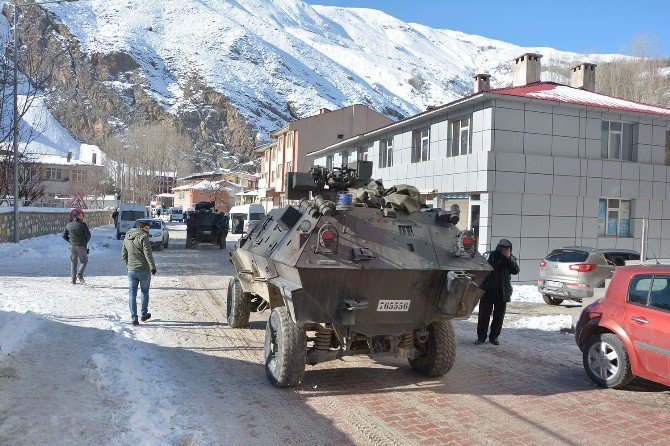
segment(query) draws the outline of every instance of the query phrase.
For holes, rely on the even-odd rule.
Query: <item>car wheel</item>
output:
[[[563,301],[562,299],[554,298],[551,296],[547,294],[543,294],[543,300],[549,305],[555,306],[560,305]]]
[[[306,361],[306,335],[305,330],[298,326],[292,319],[286,306],[273,309],[266,325],[265,344],[264,350],[266,375],[269,381],[276,387],[293,387],[300,383],[304,374]]]
[[[591,336],[588,340],[583,351],[583,364],[586,372],[591,379],[600,386],[612,388],[621,388],[627,385],[634,377],[631,370],[630,361],[625,347],[617,335],[610,333],[604,333]]]
[[[247,326],[250,318],[250,306],[251,300],[249,295],[243,292],[241,285],[237,277],[234,277],[229,280],[227,299],[227,321],[230,327],[235,328],[242,328]]]
[[[428,337],[424,342],[419,342],[416,331],[414,346],[419,352],[419,356],[408,360],[412,368],[431,377],[438,377],[447,373],[454,364],[456,351],[456,339],[454,330],[450,321],[436,321],[427,326]]]

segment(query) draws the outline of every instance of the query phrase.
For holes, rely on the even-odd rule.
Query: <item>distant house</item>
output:
[[[242,190],[241,185],[230,182],[226,180],[215,181],[205,180],[201,180],[173,188],[174,202],[174,207],[181,207],[185,210],[193,210],[196,203],[203,201],[214,201],[216,210],[224,212],[228,212],[231,207],[235,205],[235,194]]]
[[[511,239],[521,267],[520,281],[537,280],[540,260],[552,249],[573,245],[641,250],[640,226],[643,218],[649,219],[649,252],[667,259],[670,253],[670,110],[595,93],[595,64],[582,64],[573,68],[571,86],[540,81],[540,54],[525,54],[515,59],[513,87],[490,89],[488,74],[476,74],[474,94],[395,123],[331,145],[312,153],[316,164],[347,164],[355,153],[363,153],[374,162],[373,177],[382,179],[386,187],[400,183],[412,184],[422,191],[430,206],[446,208],[456,201],[465,205],[461,227],[474,229],[478,234],[480,252],[493,249],[501,238]]]
[[[44,197],[34,204],[53,205],[61,205],[77,195],[93,200],[105,195],[106,191],[104,186],[106,175],[106,169],[101,165],[102,159],[94,154],[85,161],[73,158],[72,153],[68,152],[67,156],[51,155],[42,155],[35,157],[35,161],[40,167],[41,178],[44,189]]]
[[[273,131],[270,135],[274,142],[260,147],[254,151],[261,159],[261,178],[259,188],[259,200],[268,209],[283,205],[285,200],[284,185],[285,173],[292,171],[308,171],[312,166],[312,159],[307,157],[310,152],[315,151],[335,143],[389,124],[393,121],[365,105],[358,104],[335,110],[321,109],[317,114],[290,122],[283,128]]]

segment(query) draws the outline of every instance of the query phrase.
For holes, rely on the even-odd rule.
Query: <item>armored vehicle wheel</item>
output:
[[[428,335],[426,341],[420,344],[416,339],[414,345],[420,353],[415,359],[408,359],[412,368],[431,377],[438,377],[447,373],[453,365],[455,360],[456,346],[456,341],[454,329],[450,321],[436,321],[427,326]]]
[[[267,379],[276,387],[294,387],[301,381],[305,370],[306,356],[306,332],[294,323],[286,307],[274,308],[266,325],[265,346],[265,366]]]
[[[563,301],[562,299],[554,298],[551,296],[547,294],[543,294],[543,299],[548,305],[557,306],[555,305],[560,305]]]
[[[250,296],[243,292],[241,285],[238,278],[235,277],[230,280],[228,287],[227,302],[227,321],[230,327],[235,328],[242,328],[247,326],[249,321],[251,301]]]

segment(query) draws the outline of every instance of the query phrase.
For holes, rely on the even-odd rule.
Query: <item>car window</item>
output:
[[[650,294],[649,295],[649,307],[665,310],[670,310],[670,276],[654,276]]]
[[[260,220],[264,217],[264,213],[250,213],[250,220]]]
[[[584,251],[568,250],[553,250],[546,258],[547,261],[558,262],[563,263],[584,262],[588,257],[588,253]]]
[[[140,219],[146,216],[144,212],[142,211],[122,211],[121,214],[121,220],[128,221]]]
[[[630,283],[628,295],[628,302],[632,303],[646,306],[648,299],[649,293],[651,286],[653,276],[647,275],[638,275],[634,276]]]
[[[233,213],[235,214],[230,214],[231,219],[245,220],[246,218],[246,214],[240,213]]]
[[[608,264],[618,266],[625,266],[625,261],[629,259],[628,254],[624,253],[619,253],[613,252],[611,253],[604,253],[603,255],[607,261]]]

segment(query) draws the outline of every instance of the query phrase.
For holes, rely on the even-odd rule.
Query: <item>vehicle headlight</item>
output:
[[[160,231],[156,231],[158,232],[154,233],[154,236],[161,236],[162,234],[162,232]]]

